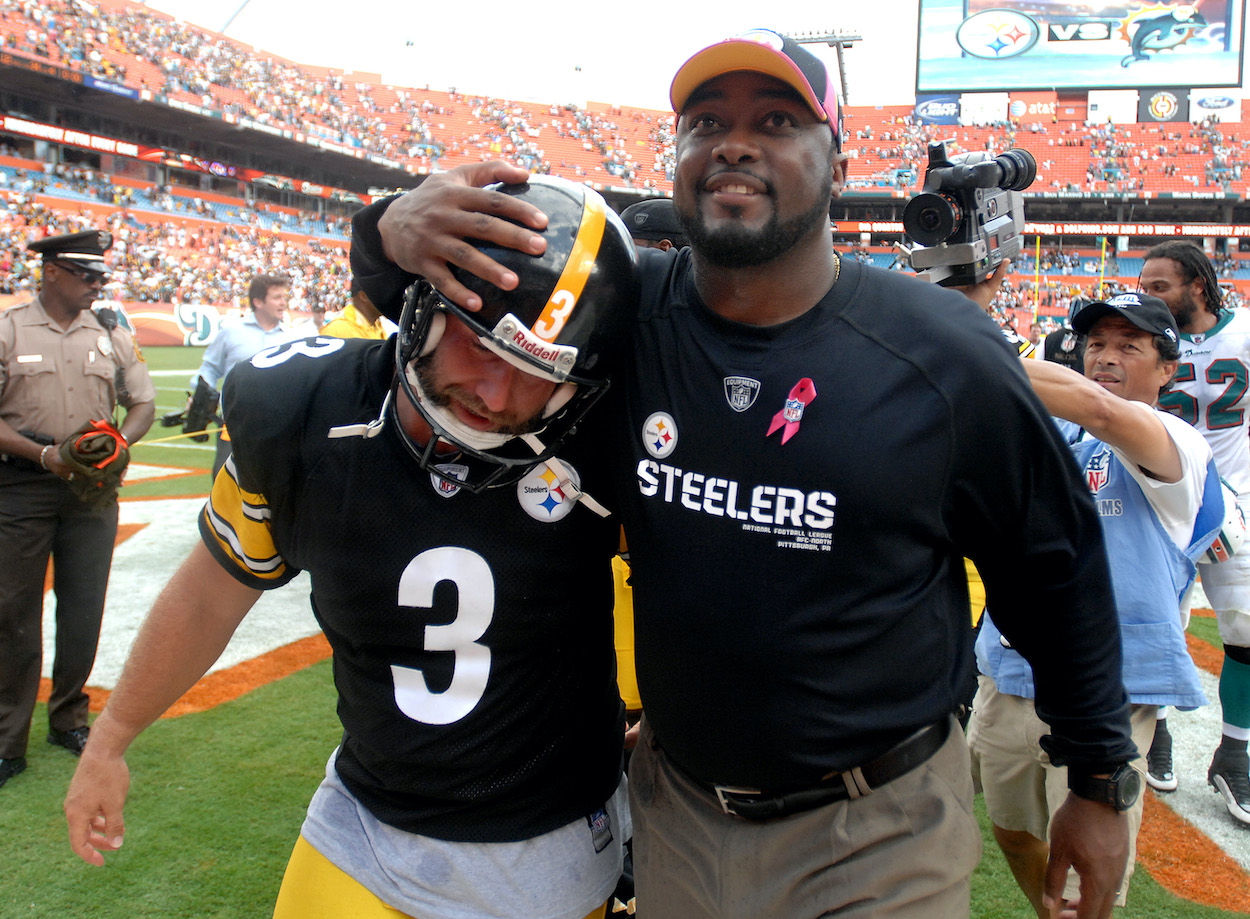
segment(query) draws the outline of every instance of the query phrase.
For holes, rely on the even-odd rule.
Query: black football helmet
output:
[[[484,304],[478,312],[467,311],[447,300],[424,279],[408,288],[398,326],[392,409],[399,398],[406,398],[435,433],[426,444],[417,443],[395,419],[402,440],[422,467],[451,484],[475,492],[517,481],[536,465],[551,458],[579,420],[607,388],[637,309],[639,293],[636,250],[625,225],[599,194],[587,186],[546,176],[533,176],[526,184],[493,186],[500,192],[519,197],[543,211],[548,218],[545,253],[538,257],[476,239],[468,242],[518,275],[518,288],[507,292],[452,265],[456,279],[479,296]],[[527,372],[554,382],[557,387],[531,434],[513,435],[472,430],[430,400],[422,391],[414,364],[436,348],[449,314],[467,325],[494,354]],[[454,459],[438,449],[439,441],[454,446],[461,454]]]

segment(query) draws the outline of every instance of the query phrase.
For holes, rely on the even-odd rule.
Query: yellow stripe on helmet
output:
[[[607,205],[599,194],[587,188],[585,192],[583,214],[571,251],[560,278],[543,311],[530,331],[548,343],[554,341],[571,315],[581,295],[596,261],[605,230]]]

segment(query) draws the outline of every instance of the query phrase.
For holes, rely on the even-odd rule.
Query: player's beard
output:
[[[1192,328],[1195,316],[1200,312],[1202,308],[1194,297],[1190,288],[1186,287],[1179,300],[1178,307],[1173,316],[1180,331],[1187,331]]]
[[[832,190],[832,176],[830,172],[810,209],[782,222],[775,210],[766,223],[757,229],[746,228],[740,224],[727,224],[715,229],[709,229],[698,200],[701,193],[697,194],[693,213],[685,213],[677,208],[677,216],[693,250],[703,259],[716,267],[735,268],[767,264],[787,253],[809,234],[827,228]],[[766,193],[771,196],[773,191],[771,184],[766,184]]]
[[[439,381],[433,363],[437,350],[416,360],[413,365],[422,390],[429,403],[454,418],[449,408],[454,401],[476,414],[497,421],[490,433],[512,437],[539,431],[545,426],[543,420],[537,416],[526,421],[517,423],[499,423],[497,414],[492,412],[474,395],[461,387],[444,387]]]

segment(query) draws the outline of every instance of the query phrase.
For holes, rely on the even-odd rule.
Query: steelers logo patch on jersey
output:
[[[434,467],[442,476],[434,472],[430,473],[431,483],[437,493],[449,499],[460,491],[461,487],[448,480],[450,478],[459,481],[464,481],[467,477],[469,469],[466,465],[452,463],[444,463]]]
[[[675,449],[678,439],[677,427],[671,415],[665,412],[655,412],[648,417],[644,424],[642,434],[644,446],[647,451],[653,458],[660,459],[668,457]]]
[[[569,514],[577,502],[575,494],[566,494],[560,485],[560,475],[545,463],[536,467],[517,483],[517,493],[520,506],[530,517],[543,523],[559,521]],[[580,476],[576,469],[561,459],[559,465],[576,488],[580,488]]]

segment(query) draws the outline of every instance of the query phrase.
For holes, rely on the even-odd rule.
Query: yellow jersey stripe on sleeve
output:
[[[286,582],[292,574],[274,544],[269,524],[270,515],[264,496],[245,492],[240,488],[234,473],[233,463],[227,463],[215,481],[210,498],[205,507],[203,533],[215,543],[215,555],[236,565],[242,574],[251,576],[269,586]]]

